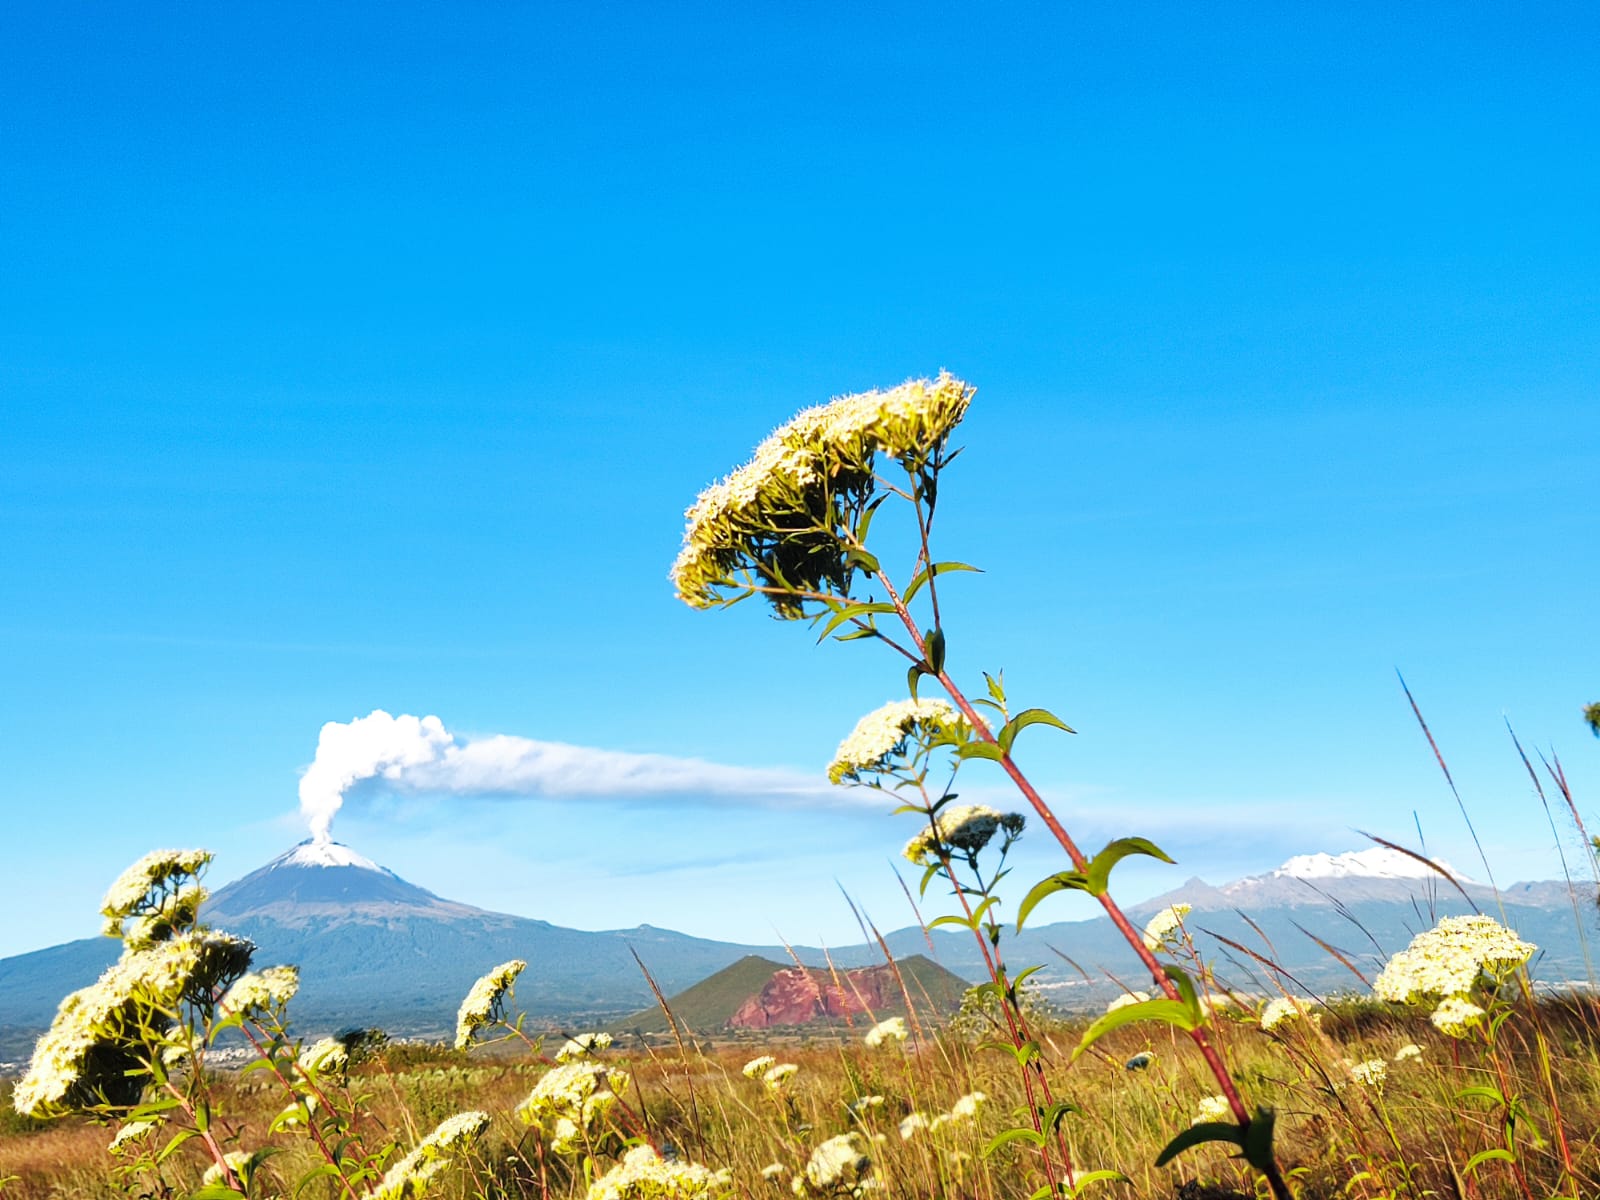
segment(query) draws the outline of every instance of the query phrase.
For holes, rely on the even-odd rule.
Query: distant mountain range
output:
[[[654,999],[640,962],[670,997],[753,955],[775,971],[795,964],[849,968],[882,965],[882,951],[871,944],[831,950],[731,944],[647,926],[589,933],[441,899],[338,843],[308,840],[214,894],[203,913],[207,922],[256,941],[258,966],[293,962],[303,982],[292,1009],[302,1030],[377,1024],[396,1034],[439,1035],[451,1030],[458,1001],[482,972],[513,957],[531,963],[517,983],[517,1002],[535,1018],[594,1028],[650,1007]],[[1207,954],[1242,987],[1260,988],[1266,970],[1251,954],[1227,945],[1231,941],[1272,960],[1311,990],[1359,990],[1390,955],[1439,916],[1480,909],[1501,916],[1542,949],[1534,973],[1548,984],[1589,980],[1586,944],[1596,933],[1593,884],[1523,883],[1495,892],[1455,873],[1465,894],[1408,856],[1382,847],[1339,855],[1315,854],[1293,858],[1275,871],[1215,887],[1197,878],[1129,911],[1141,922],[1174,901],[1192,905],[1187,925]],[[1051,998],[1068,1007],[1091,1008],[1126,985],[1144,987],[1137,962],[1104,917],[1028,926],[1002,943],[1012,969],[1041,962],[1047,968],[1036,977]],[[64,994],[92,982],[120,951],[116,940],[94,937],[0,960],[0,1059],[10,1059],[49,1021]],[[926,954],[947,970],[972,981],[982,977],[982,961],[969,932],[911,927],[887,934],[885,941],[898,960]],[[1041,905],[1033,920],[1049,915],[1054,898]]]

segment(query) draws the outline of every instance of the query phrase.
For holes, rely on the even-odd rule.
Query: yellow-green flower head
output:
[[[121,1156],[133,1147],[141,1143],[159,1126],[160,1122],[153,1120],[137,1120],[124,1123],[107,1147],[108,1152],[114,1155]]]
[[[1133,1005],[1149,1001],[1151,997],[1149,993],[1144,991],[1126,992],[1110,1001],[1105,1010],[1108,1014]]]
[[[1460,1039],[1469,1037],[1476,1026],[1482,1024],[1487,1015],[1486,1011],[1464,995],[1447,996],[1439,1003],[1430,1016],[1431,1023],[1442,1032],[1453,1038]]]
[[[1364,1086],[1381,1089],[1387,1081],[1388,1066],[1386,1060],[1380,1058],[1363,1061],[1348,1067],[1351,1079]]]
[[[795,1176],[792,1186],[796,1195],[801,1197],[830,1196],[855,1190],[862,1184],[871,1166],[868,1142],[858,1132],[851,1132],[827,1140],[814,1149],[803,1171]]]
[[[153,891],[180,884],[187,879],[195,877],[213,858],[212,852],[193,848],[189,850],[160,850],[149,853],[126,869],[111,886],[103,898],[100,912],[109,921],[118,921],[138,912],[149,903]]]
[[[1260,1017],[1260,1026],[1264,1031],[1272,1032],[1290,1023],[1308,1017],[1315,1023],[1320,1023],[1320,1012],[1309,1012],[1298,1000],[1288,997],[1276,997],[1263,1007]]]
[[[1196,1114],[1191,1121],[1191,1125],[1213,1122],[1223,1122],[1232,1121],[1233,1117],[1232,1109],[1225,1097],[1221,1095],[1215,1095],[1201,1099]]]
[[[958,732],[966,723],[954,707],[944,700],[931,699],[891,701],[863,717],[839,746],[828,768],[828,779],[835,784],[858,783],[863,777],[884,771],[906,754],[913,739],[931,739]]]
[[[298,968],[290,965],[281,965],[268,968],[258,973],[249,973],[239,978],[223,997],[220,1006],[227,1013],[275,1011],[281,1009],[297,992],[299,984]]]
[[[696,1200],[727,1195],[732,1191],[732,1176],[725,1170],[715,1171],[701,1164],[663,1160],[656,1150],[647,1143],[630,1148],[618,1163],[589,1186],[585,1200]]]
[[[1157,951],[1166,946],[1181,930],[1183,919],[1191,911],[1192,906],[1186,903],[1179,903],[1167,907],[1156,914],[1146,926],[1143,932],[1143,941],[1148,950]]]
[[[1524,941],[1493,918],[1479,915],[1444,918],[1432,929],[1417,935],[1405,949],[1390,959],[1374,982],[1374,992],[1382,999],[1397,1003],[1422,1004],[1444,997],[1469,994],[1480,982],[1502,980],[1526,962],[1538,948]]]
[[[197,927],[199,908],[209,895],[205,888],[192,880],[177,885],[173,891],[154,893],[146,908],[127,918],[121,934],[127,952],[146,949],[177,934]],[[122,921],[106,918],[105,930],[113,934]]]
[[[581,1131],[589,1130],[608,1115],[631,1084],[631,1076],[625,1070],[590,1060],[578,1060],[556,1066],[544,1075],[516,1111],[522,1121],[555,1136],[554,1147],[560,1152],[572,1152],[581,1148],[578,1138]]]
[[[209,931],[192,931],[124,956],[91,985],[65,997],[48,1031],[38,1040],[28,1071],[14,1089],[13,1104],[19,1113],[37,1117],[59,1116],[102,1103],[126,1105],[136,1102],[148,1078],[139,1051],[171,1027],[183,1002],[210,1006],[216,994],[246,970],[254,945],[243,939]]]
[[[747,1062],[742,1069],[742,1073],[745,1077],[753,1079],[761,1076],[778,1062],[773,1055],[761,1055]]]
[[[779,1063],[764,1072],[762,1078],[764,1085],[770,1090],[776,1092],[793,1076],[798,1072],[798,1065],[791,1063]]]
[[[877,1023],[863,1038],[865,1045],[871,1048],[877,1048],[888,1042],[904,1042],[909,1036],[905,1018],[896,1016]]]
[[[969,405],[974,389],[944,373],[936,380],[913,380],[891,390],[843,397],[802,412],[763,441],[749,463],[702,492],[688,513],[683,545],[670,573],[679,598],[701,609],[718,603],[727,591],[738,591],[741,572],[760,585],[785,589],[786,594],[768,596],[780,617],[802,616],[798,591],[847,594],[852,570],[841,533],[869,503],[875,493],[874,460],[879,450],[908,463],[924,460],[938,451]]]
[[[611,1035],[604,1032],[594,1032],[580,1035],[568,1040],[557,1052],[555,1056],[557,1062],[564,1063],[593,1055],[610,1047],[613,1042]]]
[[[373,1196],[373,1200],[408,1200],[422,1195],[437,1176],[449,1167],[455,1155],[468,1151],[480,1139],[490,1122],[489,1114],[481,1111],[468,1111],[446,1119],[409,1153],[388,1170]]]
[[[321,1075],[342,1076],[349,1067],[349,1054],[344,1044],[332,1037],[323,1038],[302,1050],[297,1059],[297,1067],[308,1076]]]
[[[1022,828],[1022,818],[1017,814],[1002,814],[991,807],[980,805],[953,805],[945,808],[929,819],[928,825],[909,841],[903,851],[903,856],[915,865],[926,866],[932,860],[954,852],[969,855],[976,854],[990,841],[999,829],[1004,828],[1014,836]]]
[[[528,966],[524,960],[511,960],[499,965],[476,981],[458,1009],[455,1049],[465,1049],[478,1031],[496,1020],[517,977]]]

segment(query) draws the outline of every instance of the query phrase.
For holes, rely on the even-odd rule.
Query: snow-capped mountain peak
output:
[[[359,854],[343,844],[332,841],[312,838],[303,841],[268,864],[268,869],[287,866],[306,867],[352,867],[375,871],[385,871],[377,863]]]
[[[1333,855],[1322,853],[1293,856],[1271,873],[1270,877],[1312,880],[1364,878],[1369,879],[1414,879],[1439,878],[1438,873],[1422,862],[1385,846],[1374,846],[1367,849]],[[1440,860],[1438,865],[1459,881],[1465,883],[1474,882],[1447,863]]]

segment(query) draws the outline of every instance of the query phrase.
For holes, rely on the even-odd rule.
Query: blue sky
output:
[[[1129,895],[1270,868],[1292,853],[1359,847],[1357,828],[1428,845],[1476,876],[1483,870],[1395,681],[1402,669],[1430,717],[1501,879],[1558,876],[1554,839],[1503,730],[1559,754],[1591,815],[1600,757],[1577,714],[1597,698],[1600,200],[1594,17],[1582,9],[1181,7],[582,5],[15,9],[0,17],[0,688],[8,874],[25,916],[0,928],[0,955],[92,933],[99,894],[122,865],[159,844],[215,848],[215,883],[243,874],[304,835],[295,793],[323,725],[374,711],[437,715],[451,729],[817,775],[860,713],[903,693],[903,671],[860,645],[827,646],[754,610],[699,614],[674,602],[666,579],[688,502],[800,406],[948,368],[980,388],[943,499],[943,553],[987,568],[948,587],[951,665],[968,680],[1002,667],[1017,701],[1055,708],[1080,735],[1031,734],[1022,759],[1086,842],[1137,832],[1168,846],[1181,867],[1127,871]],[[335,837],[449,897],[589,929],[651,923],[736,940],[852,941],[846,889],[885,927],[909,919],[891,864],[910,827],[870,806],[724,797],[396,795],[368,786],[337,817]],[[1035,836],[1021,867],[1042,874],[1058,862]],[[970,794],[1003,800],[997,777]]]

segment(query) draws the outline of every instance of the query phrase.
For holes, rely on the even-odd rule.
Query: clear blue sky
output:
[[[246,872],[303,836],[294,793],[323,725],[374,710],[438,715],[450,729],[818,773],[859,714],[904,692],[901,668],[858,645],[826,647],[754,610],[698,614],[674,602],[666,578],[688,502],[799,406],[947,367],[980,387],[944,497],[944,553],[989,569],[949,584],[951,664],[968,679],[1002,666],[1018,701],[1052,707],[1082,732],[1025,741],[1024,760],[1087,842],[1137,832],[1168,845],[1180,868],[1128,873],[1131,894],[1271,868],[1290,854],[1361,846],[1356,827],[1414,842],[1413,812],[1435,850],[1479,876],[1469,839],[1394,681],[1403,669],[1433,723],[1502,880],[1558,875],[1553,839],[1503,731],[1559,753],[1589,814],[1600,792],[1600,750],[1578,715],[1600,692],[1594,601],[1600,592],[1600,91],[1593,10],[1499,6],[1171,6],[383,5],[360,6],[11,6],[0,19],[0,696],[7,874],[17,918],[0,927],[0,955],[93,933],[99,893],[124,864],[156,845],[206,844],[219,852],[214,884]],[[910,827],[872,810],[631,798],[388,797],[377,787],[347,804],[334,835],[442,895],[586,928],[652,923],[730,939],[852,940],[841,884],[887,927],[909,919],[889,865]],[[1025,869],[1057,866],[1036,836]]]

